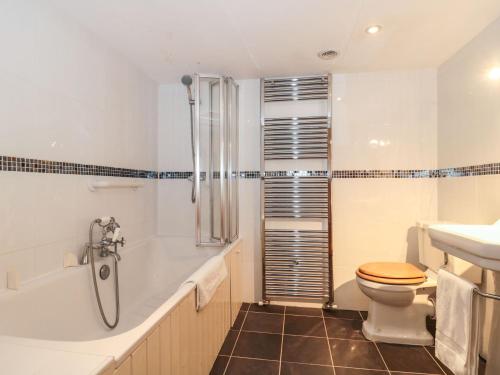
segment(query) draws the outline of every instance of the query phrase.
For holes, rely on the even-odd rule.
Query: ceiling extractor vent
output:
[[[338,52],[334,50],[325,50],[318,52],[317,56],[321,59],[326,60],[331,60],[335,59],[338,55]]]

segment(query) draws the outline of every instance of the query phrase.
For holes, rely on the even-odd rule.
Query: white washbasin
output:
[[[429,234],[434,246],[452,255],[470,262],[483,268],[496,271],[500,271],[500,220],[492,225],[474,225],[452,224],[438,224],[429,226]]]

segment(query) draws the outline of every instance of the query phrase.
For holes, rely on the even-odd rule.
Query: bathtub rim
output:
[[[128,357],[148,335],[152,333],[166,315],[178,304],[188,297],[195,288],[194,284],[181,284],[179,287],[170,297],[139,325],[125,332],[112,336],[94,340],[80,341],[66,341],[48,340],[2,335],[0,335],[0,342],[24,346],[36,347],[44,349],[63,351],[101,356],[110,358],[111,363],[118,367]],[[243,241],[241,237],[235,241],[221,248],[219,255],[224,257]],[[213,257],[209,257],[196,271],[202,268]],[[171,238],[175,236],[155,236],[152,238]],[[102,368],[101,371],[111,366],[109,363],[108,366]]]

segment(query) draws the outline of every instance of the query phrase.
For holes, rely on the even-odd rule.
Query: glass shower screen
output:
[[[196,206],[196,243],[200,246],[206,246],[223,245],[238,238],[238,89],[238,85],[230,78],[214,75],[207,75],[197,74],[194,81],[195,103],[195,188],[197,193]]]

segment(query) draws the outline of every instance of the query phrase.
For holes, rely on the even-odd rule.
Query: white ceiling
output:
[[[500,0],[50,0],[136,64],[151,77],[162,83],[177,82],[182,74],[196,72],[224,73],[239,78],[326,72],[350,72],[437,67],[500,15]],[[341,55],[334,61],[322,61],[316,57],[317,51],[330,48],[338,50]],[[364,31],[369,24],[383,24],[383,31],[376,35],[368,35]]]

